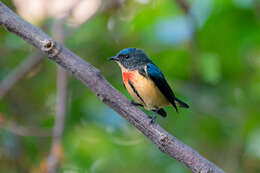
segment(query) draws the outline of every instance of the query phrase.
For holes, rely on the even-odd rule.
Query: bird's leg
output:
[[[155,113],[150,117],[151,119],[150,123],[153,124],[157,121],[156,120],[157,115],[156,117],[157,113]]]
[[[162,109],[158,108],[158,109],[151,110],[154,112],[153,116],[149,116],[150,119],[151,117],[151,124],[154,124],[156,121],[157,114],[161,115],[162,117],[166,117],[167,116],[166,112]]]
[[[131,104],[135,106],[139,106],[143,107],[143,105],[136,102],[132,100],[131,99]]]
[[[153,124],[156,122],[157,112],[159,110],[153,110],[154,114],[151,116],[147,116],[151,119],[150,123]],[[139,106],[143,107],[143,105],[136,102],[132,100],[131,99],[131,104],[135,106]]]
[[[148,117],[151,119],[150,123],[153,124],[156,122],[156,119],[158,112],[159,109],[155,109],[157,110],[151,110],[155,113],[151,116]]]

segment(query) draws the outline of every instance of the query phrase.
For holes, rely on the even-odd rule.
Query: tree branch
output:
[[[62,135],[64,130],[64,126],[66,117],[67,102],[68,88],[68,75],[66,71],[60,66],[57,66],[57,92],[56,111],[56,115],[55,124],[53,130],[53,139],[52,144],[51,151],[48,157],[47,173],[55,173],[58,165],[61,159],[62,152],[62,148],[63,148],[61,143],[62,139]],[[64,25],[67,18],[71,16],[72,12],[81,0],[78,0],[72,5],[63,18],[59,19],[58,19],[54,22],[52,32],[54,36],[60,43],[64,44],[64,32],[63,25]]]
[[[37,128],[32,127],[28,128],[18,125],[14,122],[8,121],[10,120],[5,120],[3,114],[0,113],[0,129],[2,129],[10,132],[20,136],[30,136],[43,137],[47,137],[51,136],[49,129],[45,129]]]
[[[189,168],[192,172],[199,173],[225,173],[221,169],[201,156],[200,154],[171,135],[157,124],[151,124],[149,117],[140,110],[131,104],[129,100],[107,82],[102,75],[99,70],[83,60],[68,49],[61,45],[38,28],[25,21],[13,12],[0,1],[0,25],[4,26],[9,31],[14,33],[29,43],[46,53],[50,59],[54,61],[68,71],[74,76],[81,81],[95,93],[99,98],[103,102],[112,108],[149,138],[160,150],[171,157],[174,158]]]
[[[184,12],[188,15],[189,13],[190,8],[188,2],[185,0],[176,0],[176,2]]]
[[[55,124],[53,130],[53,139],[52,144],[51,151],[48,157],[48,160],[47,173],[55,173],[61,158],[62,146],[61,142],[63,133],[66,116],[67,102],[67,92],[68,77],[67,73],[62,67],[58,66],[57,67],[57,94],[56,109],[56,113]],[[56,39],[61,43],[64,43],[64,35],[63,26],[65,19],[66,18],[59,20],[58,20],[54,23],[53,30],[53,34]]]
[[[22,127],[24,126],[19,126],[14,123],[10,122],[6,122],[4,123],[0,123],[0,128],[13,133],[20,136],[28,136],[45,137],[50,137],[51,135],[50,131],[42,129],[30,127],[31,128]]]
[[[20,80],[34,67],[39,64],[44,57],[40,52],[34,52],[33,54],[29,56],[26,60],[9,74],[8,74],[4,80],[0,82],[0,99],[2,99],[15,84]]]

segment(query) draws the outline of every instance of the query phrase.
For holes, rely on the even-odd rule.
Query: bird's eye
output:
[[[130,56],[129,55],[125,55],[125,59],[128,59]]]

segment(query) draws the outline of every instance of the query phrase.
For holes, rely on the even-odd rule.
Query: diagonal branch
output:
[[[7,75],[5,79],[0,82],[0,99],[2,99],[15,84],[21,79],[29,72],[30,72],[32,68],[39,64],[44,57],[40,52],[34,52],[33,54],[29,56],[26,60],[9,74]]]
[[[146,136],[163,152],[171,157],[176,159],[187,167],[193,172],[198,173],[223,173],[225,172],[203,157],[197,152],[183,143],[163,129],[157,124],[150,124],[150,119],[140,110],[131,104],[129,100],[107,82],[98,69],[97,69],[73,53],[68,49],[57,42],[41,30],[25,21],[13,12],[0,1],[0,24],[9,31],[14,33],[29,43],[45,52],[48,56],[50,60],[54,61],[68,71],[93,91],[99,98],[102,101],[117,112]]]
[[[8,131],[14,134],[21,136],[27,136],[44,137],[48,137],[52,135],[48,129],[37,128],[31,127],[30,128],[19,125],[16,124],[16,123],[5,119],[3,114],[1,112],[0,115],[0,129],[2,129],[6,131]]]
[[[38,128],[34,128],[32,127],[28,128],[21,126],[18,125],[12,122],[3,122],[5,123],[0,123],[0,128],[13,133],[20,136],[30,136],[43,137],[47,137],[51,136],[51,133],[47,130]]]

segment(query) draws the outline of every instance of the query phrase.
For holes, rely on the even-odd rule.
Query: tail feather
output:
[[[177,98],[175,98],[175,101],[176,105],[177,105],[183,108],[189,108],[189,105],[185,103]]]

